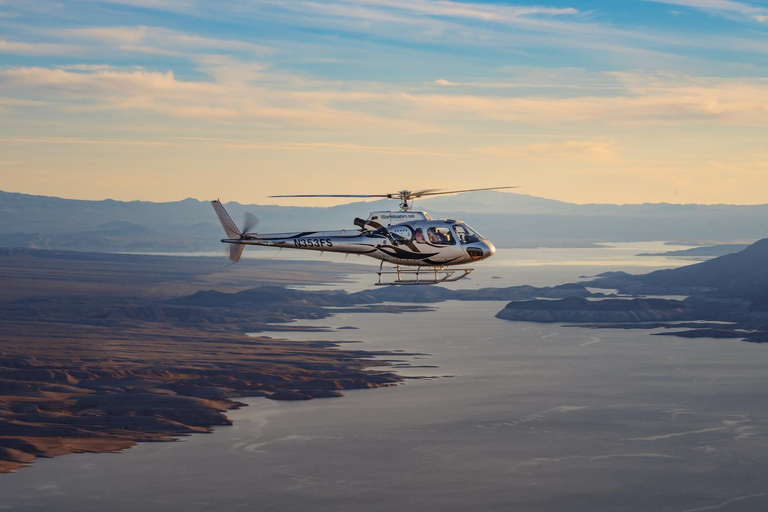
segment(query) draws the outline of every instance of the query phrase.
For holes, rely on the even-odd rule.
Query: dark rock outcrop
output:
[[[518,321],[546,322],[587,323],[612,323],[685,320],[691,318],[691,313],[682,302],[662,299],[636,299],[630,300],[614,299],[596,300],[592,301],[581,298],[569,298],[560,300],[547,300],[515,301],[511,302],[495,316],[504,319]]]

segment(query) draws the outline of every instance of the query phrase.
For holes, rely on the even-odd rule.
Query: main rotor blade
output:
[[[274,198],[316,198],[329,197],[352,198],[362,198],[379,197],[386,198],[391,196],[387,194],[365,195],[350,195],[328,194],[312,194],[310,195],[273,195],[267,197]]]
[[[411,194],[412,197],[416,197],[438,195],[460,193],[476,191],[493,190],[500,190],[505,189],[520,188],[517,186],[508,186],[506,187],[493,187],[473,189],[450,191],[440,191],[436,192],[432,191],[427,191],[422,193],[418,193],[419,195],[416,193]]]
[[[506,187],[493,187],[473,189],[449,191],[441,191],[438,189],[429,189],[412,192],[408,191],[397,192],[386,194],[365,194],[361,195],[341,194],[313,194],[291,195],[273,195],[267,197],[274,198],[388,198],[392,199],[403,198],[403,194],[408,193],[403,199],[410,199],[425,196],[452,194],[466,192],[490,190],[498,190],[516,188],[520,188],[515,186],[510,186]]]
[[[430,193],[439,192],[439,189],[426,189],[425,190],[415,191],[413,192],[409,192],[408,196],[409,200],[411,198],[417,198]],[[393,194],[393,196],[397,197],[398,195],[397,194]]]

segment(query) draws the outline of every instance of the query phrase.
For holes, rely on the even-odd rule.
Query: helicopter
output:
[[[243,230],[239,229],[219,200],[210,201],[227,236],[222,242],[230,245],[229,259],[234,263],[240,261],[245,245],[250,245],[364,255],[380,260],[377,285],[430,285],[457,281],[469,275],[474,268],[448,268],[487,259],[495,253],[495,246],[486,238],[462,221],[454,219],[432,219],[427,212],[413,210],[413,200],[421,197],[487,190],[509,189],[518,187],[492,187],[455,191],[443,191],[432,189],[416,191],[403,190],[396,193],[356,195],[322,194],[268,196],[272,198],[377,198],[400,199],[400,211],[372,211],[366,219],[354,218],[356,229],[329,231],[313,231],[261,234],[252,231],[258,222],[255,215],[247,213]],[[384,263],[394,264],[394,269],[385,269]]]

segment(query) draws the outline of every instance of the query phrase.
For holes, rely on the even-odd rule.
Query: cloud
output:
[[[742,36],[740,47],[731,47],[727,38],[721,37],[716,44],[709,38],[700,38],[692,34],[662,33],[657,30],[641,30],[622,28],[615,24],[605,23],[592,11],[583,12],[571,7],[504,5],[488,2],[476,2],[409,0],[331,0],[324,2],[301,0],[286,2],[279,0],[222,0],[213,10],[202,0],[173,1],[169,0],[100,0],[107,3],[182,12],[212,20],[249,20],[258,24],[270,24],[315,30],[342,30],[343,37],[421,42],[449,45],[464,45],[530,52],[544,56],[548,50],[579,49],[627,57],[639,67],[665,62],[670,66],[680,64],[675,58],[675,50],[703,47],[765,53],[764,44],[760,38],[749,39],[749,35]],[[188,57],[203,53],[231,53],[260,55],[283,50],[282,43],[273,42],[271,48],[241,40],[194,35],[162,27],[142,25],[138,26],[92,27],[52,31],[64,41],[92,42],[89,55],[103,56],[111,49],[140,54]],[[649,0],[676,4],[695,0]],[[712,2],[743,5],[725,0],[708,0]],[[44,36],[51,37],[51,31],[46,31]]]
[[[423,116],[431,116],[437,119],[473,119],[544,125],[562,123],[653,124],[679,124],[703,122],[768,126],[768,80],[747,78],[704,78],[679,75],[652,75],[625,73],[610,73],[610,82],[619,78],[623,89],[607,96],[579,95],[564,98],[539,95],[511,96],[485,96],[462,94],[407,94],[415,109],[421,110]]]
[[[80,95],[88,96],[95,93],[113,94],[117,96],[156,93],[203,92],[201,93],[213,93],[216,89],[215,85],[198,82],[187,82],[175,80],[173,72],[154,72],[141,69],[126,71],[115,68],[96,66],[83,66],[76,73],[70,69],[34,67],[11,68],[0,72],[0,81],[8,86],[32,92],[56,91],[75,96]],[[89,72],[79,72],[84,69]]]
[[[730,0],[645,0],[651,2],[690,7],[711,12],[737,14],[741,16],[761,23],[768,21],[768,8],[754,6],[746,3]]]
[[[273,72],[265,65],[213,56],[200,62],[200,70],[208,75],[207,79],[179,80],[172,71],[153,71],[141,68],[119,68],[103,65],[73,65],[55,68],[33,67],[12,68],[0,71],[0,83],[8,98],[26,101],[45,101],[54,108],[69,113],[113,110],[150,112],[164,117],[269,127],[290,126],[320,127],[355,132],[466,132],[470,123],[487,127],[489,122],[523,126],[560,126],[564,124],[588,126],[718,124],[768,127],[768,80],[753,78],[707,78],[676,75],[629,73],[595,73],[582,76],[583,81],[596,88],[572,89],[567,94],[545,95],[543,89],[513,89],[502,94],[480,88],[394,88],[390,85],[374,83],[344,84]],[[561,151],[583,152],[592,147],[592,157],[600,154],[596,145],[569,144],[561,147]],[[564,83],[571,83],[566,71],[559,78]],[[530,147],[525,154],[533,157],[538,148]]]
[[[191,8],[194,2],[183,0],[94,0],[97,2],[104,3],[119,4],[134,7],[176,11],[181,10],[187,10]]]
[[[233,52],[243,52],[253,54],[263,54],[272,51],[266,47],[238,40],[214,38],[192,35],[163,27],[141,26],[119,26],[115,27],[98,27],[71,29],[66,29],[59,31],[60,35],[68,39],[77,39],[95,42],[111,46],[125,51],[155,54],[180,55],[184,52],[195,51],[218,52],[226,51]]]
[[[523,147],[496,146],[479,149],[481,153],[504,158],[520,159],[532,161],[555,160],[575,160],[591,162],[609,162],[614,160],[616,156],[613,148],[615,141],[583,141],[571,140],[558,143],[544,142],[536,142]]]
[[[342,34],[356,33],[366,39],[380,38],[384,40],[423,41],[451,45],[461,44],[500,47],[559,48],[592,48],[621,53],[638,51],[638,45],[628,43],[634,41],[658,42],[660,35],[638,30],[622,30],[611,24],[591,22],[592,14],[572,7],[505,5],[489,2],[432,1],[420,0],[332,0],[328,1],[298,0],[287,2],[280,0],[263,0],[256,2],[230,0],[218,3],[216,12],[211,12],[204,3],[196,2],[193,8],[196,13],[216,18],[236,16],[240,19],[317,30],[343,30]]]
[[[429,156],[448,157],[453,158],[461,156],[457,153],[441,151],[435,151],[417,148],[395,147],[369,146],[354,144],[324,143],[315,142],[313,143],[294,143],[289,146],[297,149],[314,150],[332,150],[346,152],[353,151],[360,152],[386,154]]]
[[[416,124],[410,120],[402,120],[389,116],[378,116],[361,107],[365,102],[387,100],[391,95],[361,91],[286,89],[285,82],[263,75],[250,77],[262,83],[244,83],[238,73],[218,75],[219,81],[191,80],[178,80],[172,71],[160,72],[134,68],[124,69],[99,66],[75,66],[79,69],[31,67],[13,68],[0,71],[0,86],[22,99],[45,98],[60,110],[68,113],[115,110],[130,111],[145,111],[172,118],[191,119],[213,122],[235,122],[261,126],[299,126],[352,129],[357,130],[384,129],[413,130]],[[296,85],[302,82],[296,77]]]
[[[294,143],[273,144],[233,143],[220,145],[220,147],[228,149],[243,149],[292,151],[307,152],[338,152],[346,154],[353,152],[395,155],[440,157],[453,158],[461,157],[461,153],[440,151],[409,147],[398,147],[372,146],[356,144],[318,142],[292,142]]]
[[[345,3],[367,5],[394,9],[433,16],[501,22],[512,20],[519,17],[540,15],[553,16],[571,15],[578,14],[578,10],[574,8],[563,8],[528,6],[510,6],[487,3],[471,3],[442,0],[435,1],[415,0],[349,0]]]
[[[666,31],[650,26],[640,29],[607,22],[609,11],[580,11],[574,8],[515,6],[484,2],[466,2],[391,0],[332,0],[325,2],[298,0],[290,2],[264,0],[257,3],[223,3],[222,11],[236,12],[239,17],[304,28],[339,31],[340,37],[399,41],[482,48],[490,48],[495,56],[500,52],[519,51],[526,58],[537,55],[548,61],[553,51],[563,54],[579,49],[621,58],[617,65],[624,68],[630,61],[634,67],[656,69],[663,67],[678,69],[683,65],[690,67],[694,61],[684,55],[706,48],[736,52],[765,53],[763,37],[731,34],[714,38],[709,34],[703,37],[695,32]],[[716,60],[702,57],[698,54],[696,60]],[[740,40],[737,45],[730,45],[731,40]]]
[[[79,145],[112,145],[135,146],[166,146],[170,143],[159,141],[118,140],[89,139],[65,137],[0,137],[0,144],[5,143],[12,143],[16,144],[20,143],[39,144],[56,144]]]
[[[15,98],[0,97],[0,106],[40,106],[45,105],[48,103],[41,101],[27,100]]]
[[[67,44],[39,43],[30,43],[13,41],[9,41],[4,39],[0,39],[0,53],[4,53],[34,56],[71,54],[81,49],[77,47]]]

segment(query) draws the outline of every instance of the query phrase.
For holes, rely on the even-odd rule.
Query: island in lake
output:
[[[768,342],[768,239],[762,239],[740,251],[697,264],[640,275],[632,275],[622,272],[609,272],[583,284],[591,288],[616,290],[626,297],[595,300],[577,298],[553,300],[511,301],[496,317],[517,321],[577,323],[597,327],[646,328],[670,328],[669,334],[686,337],[738,338],[754,342]],[[688,296],[683,300],[640,298],[628,298],[650,296]]]

